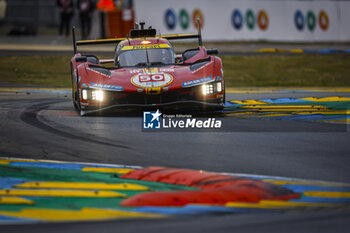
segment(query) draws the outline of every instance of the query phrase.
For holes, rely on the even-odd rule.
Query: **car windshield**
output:
[[[136,49],[123,51],[119,54],[117,58],[120,66],[122,67],[129,66],[146,66],[147,64],[154,65],[166,65],[173,64],[175,63],[175,59],[173,50],[170,48],[157,48],[155,49]]]

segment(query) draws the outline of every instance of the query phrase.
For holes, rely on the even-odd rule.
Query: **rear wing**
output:
[[[78,41],[76,40],[75,27],[72,28],[73,40],[73,44],[74,54],[78,54],[78,50],[77,47],[80,46],[87,45],[108,44],[117,44],[124,40],[126,40],[129,38],[115,38],[107,39],[85,40],[80,40]],[[180,34],[164,35],[160,35],[156,36],[155,34],[151,36],[146,36],[148,37],[163,38],[169,40],[191,39],[198,39],[198,43],[200,47],[201,46],[203,45],[201,33],[201,27],[199,19],[198,22],[198,33],[196,34]],[[156,30],[154,29],[145,29],[141,28],[143,29],[135,29],[130,31],[130,34],[135,35],[131,37],[132,39],[139,38],[144,38],[145,36],[136,37],[139,32],[139,35],[144,35],[146,30]]]

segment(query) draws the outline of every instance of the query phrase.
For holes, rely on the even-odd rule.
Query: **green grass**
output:
[[[0,57],[0,81],[19,83],[27,84],[31,84],[43,86],[62,87],[71,87],[70,64],[70,56],[11,56],[7,57],[3,56],[4,57]]]
[[[350,56],[346,55],[309,55],[302,54],[298,55],[287,55],[267,56],[263,55],[253,56],[223,56],[224,72],[227,87],[261,86],[279,86],[284,87],[293,86],[297,87],[328,86],[332,87],[337,86],[350,86]],[[57,87],[71,87],[71,82],[70,73],[69,56],[12,56],[8,57],[0,57],[0,81]]]
[[[230,56],[222,57],[223,62],[226,85],[231,87],[242,86],[280,86],[284,87],[293,86],[297,87],[314,86],[324,87],[329,86],[350,86],[350,56],[346,55],[304,55],[274,56],[267,56],[262,55],[258,56]]]

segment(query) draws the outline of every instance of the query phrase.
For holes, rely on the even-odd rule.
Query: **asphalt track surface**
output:
[[[141,118],[139,113],[117,114],[101,116],[78,117],[73,109],[70,95],[55,94],[17,93],[0,92],[0,152],[2,156],[70,161],[109,163],[149,166],[161,166],[223,172],[242,173],[310,179],[349,183],[350,143],[349,131],[345,125],[309,122],[243,119],[222,117],[225,132],[169,132],[149,133],[141,131]],[[156,231],[169,232],[322,232],[348,232],[350,225],[350,210],[334,211],[305,213],[293,212],[285,214],[253,214],[189,217],[180,217],[162,220],[124,220],[100,222],[0,226],[6,232],[23,231],[30,232],[75,232],[79,231],[90,232],[152,232]],[[292,97],[348,96],[349,93],[283,93],[267,94],[227,94],[227,100],[235,100]]]

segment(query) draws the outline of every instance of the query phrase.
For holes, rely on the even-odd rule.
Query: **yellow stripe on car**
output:
[[[128,50],[145,49],[153,49],[166,48],[170,48],[170,45],[166,44],[153,44],[149,45],[141,45],[125,46],[121,49],[124,50]]]

